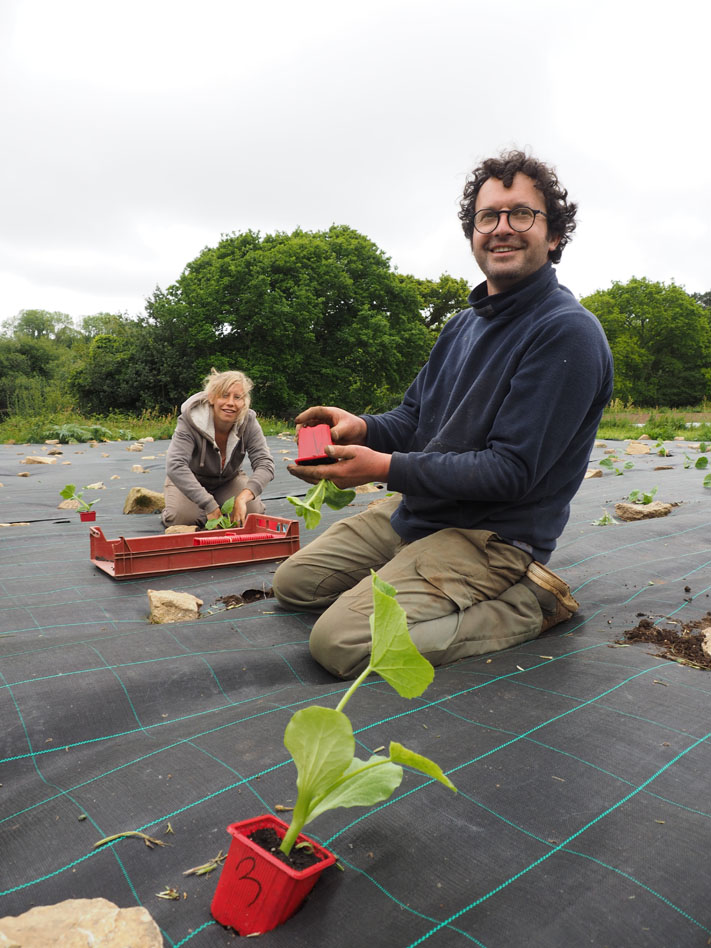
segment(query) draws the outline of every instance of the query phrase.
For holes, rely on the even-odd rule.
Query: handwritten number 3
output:
[[[248,863],[244,873],[237,877],[238,881],[247,880],[253,883],[256,887],[256,892],[251,901],[247,903],[247,908],[255,903],[260,896],[262,891],[262,886],[259,880],[248,874],[255,869],[256,862],[254,857],[248,856],[240,860],[236,867],[235,871],[239,872],[244,863]]]

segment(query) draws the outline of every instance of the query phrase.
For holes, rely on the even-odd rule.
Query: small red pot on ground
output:
[[[81,522],[95,521],[96,517],[96,511],[92,510],[87,511],[80,511],[79,514]]]
[[[258,817],[229,825],[226,829],[233,837],[211,906],[212,915],[220,924],[234,928],[241,935],[245,935],[269,931],[285,921],[297,910],[314,885],[323,870],[335,862],[335,856],[301,833],[296,843],[309,843],[319,861],[300,872],[283,862],[249,838],[249,834],[264,828],[273,828],[282,839],[288,828],[286,823],[271,814]]]

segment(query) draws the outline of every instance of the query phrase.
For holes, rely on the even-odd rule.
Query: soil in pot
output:
[[[249,833],[249,838],[276,858],[288,865],[295,871],[301,871],[319,862],[319,857],[307,847],[299,847],[297,843],[288,856],[280,850],[281,838],[273,827],[265,827]]]

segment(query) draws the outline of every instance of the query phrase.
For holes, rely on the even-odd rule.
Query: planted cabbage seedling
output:
[[[207,520],[205,526],[205,530],[223,529],[227,529],[234,526],[231,516],[234,506],[235,500],[234,496],[227,499],[221,506],[221,517]]]
[[[297,711],[287,725],[283,742],[296,763],[298,796],[290,826],[279,848],[288,856],[303,827],[320,814],[336,807],[371,806],[388,798],[402,782],[404,765],[415,769],[456,792],[456,788],[436,763],[396,742],[390,742],[388,756],[374,754],[364,761],[355,757],[355,740],[351,723],[343,709],[358,688],[372,672],[376,672],[404,698],[413,698],[422,694],[433,680],[434,668],[419,652],[411,640],[404,611],[397,602],[395,589],[371,571],[374,609],[370,619],[372,647],[369,664],[347,690],[335,709],[312,706]]]

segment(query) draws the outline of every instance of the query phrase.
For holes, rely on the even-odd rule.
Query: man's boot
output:
[[[529,565],[526,575],[519,581],[533,592],[539,602],[543,615],[541,634],[557,624],[570,618],[579,609],[579,604],[571,594],[570,587],[556,574],[541,563],[534,561]]]

